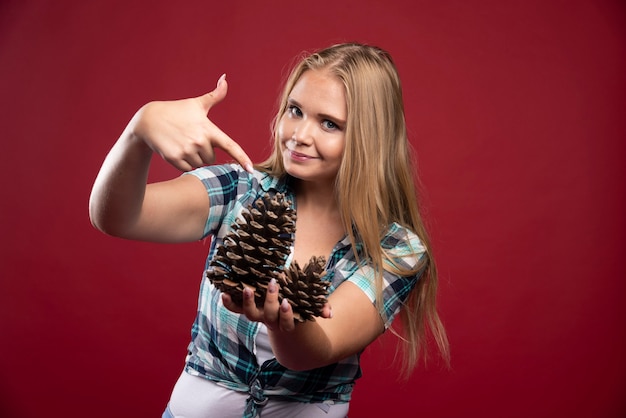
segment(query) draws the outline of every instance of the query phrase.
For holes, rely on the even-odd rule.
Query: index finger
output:
[[[240,145],[226,134],[218,128],[219,133],[215,138],[213,144],[216,147],[223,150],[242,166],[248,173],[253,173],[253,166],[252,161]]]

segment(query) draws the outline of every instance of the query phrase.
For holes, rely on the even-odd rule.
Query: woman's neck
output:
[[[335,190],[334,183],[330,184],[322,184],[297,180],[294,187],[298,210],[312,210],[322,215],[329,215],[333,214],[338,215],[339,211],[339,207]]]
[[[294,250],[294,258],[301,266],[305,266],[312,256],[324,256],[328,259],[334,246],[345,236],[345,230],[341,217],[334,187],[321,187],[317,185],[299,181],[294,186],[297,208],[297,214]]]

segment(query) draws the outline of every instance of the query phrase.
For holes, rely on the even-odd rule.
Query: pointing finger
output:
[[[232,139],[217,127],[217,131],[213,143],[214,146],[223,150],[242,166],[247,172],[252,173],[253,169],[253,166],[250,158],[239,144]]]
[[[239,144],[214,125],[212,126],[216,131],[214,136],[213,145],[223,150],[242,166],[249,173],[253,173],[253,166],[251,160]],[[212,91],[201,96],[198,99],[206,113],[216,104],[222,101],[226,96],[228,88],[228,84],[226,81],[226,74],[223,74],[218,80],[216,88]]]

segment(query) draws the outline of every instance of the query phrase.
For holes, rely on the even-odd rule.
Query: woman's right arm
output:
[[[124,238],[160,242],[181,242],[201,239],[209,208],[209,200],[205,188],[195,176],[180,176],[169,181],[147,184],[150,162],[155,152],[175,167],[184,172],[215,162],[214,147],[222,148],[247,170],[252,171],[251,161],[239,145],[224,133],[207,118],[208,111],[226,96],[227,84],[222,75],[215,90],[197,98],[163,102],[152,102],[142,107],[134,116],[107,156],[94,183],[89,204],[90,219],[96,228],[108,234]]]

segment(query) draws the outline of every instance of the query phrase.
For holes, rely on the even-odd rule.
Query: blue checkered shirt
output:
[[[259,323],[249,321],[245,316],[233,313],[223,306],[220,295],[207,278],[203,277],[199,298],[197,316],[194,322],[186,362],[186,371],[192,375],[201,376],[233,390],[250,393],[244,416],[254,417],[261,406],[270,398],[310,403],[315,402],[349,402],[355,380],[361,376],[358,353],[337,363],[307,371],[293,371],[285,368],[274,359],[257,364],[255,340],[259,329]],[[210,201],[210,212],[205,226],[204,237],[212,236],[212,240],[205,268],[242,210],[266,193],[283,192],[290,201],[296,201],[288,180],[276,178],[262,172],[246,173],[238,164],[202,167],[189,173],[200,179],[206,188]],[[327,264],[327,279],[331,280],[330,293],[345,281],[351,281],[364,291],[375,304],[374,271],[363,262],[357,264],[354,251],[347,236],[335,245]],[[381,242],[382,247],[392,256],[395,262],[414,269],[425,250],[415,234],[396,224],[392,224]],[[420,276],[401,277],[385,271],[383,286],[383,311],[381,315],[387,329]]]

